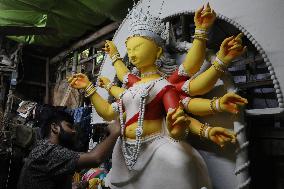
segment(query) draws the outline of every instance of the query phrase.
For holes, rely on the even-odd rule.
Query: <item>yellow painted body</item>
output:
[[[126,47],[130,62],[139,70],[141,74],[158,71],[154,62],[161,56],[164,50],[153,41],[141,36],[134,36],[128,38],[126,42]],[[173,112],[167,114],[166,118],[166,122],[170,135],[174,138],[180,139],[184,137],[185,132],[187,128],[193,133],[198,135],[203,124],[197,120],[185,114],[182,108],[178,108]],[[211,90],[222,73],[211,66],[210,68],[190,82],[189,92],[191,96],[204,94]],[[187,73],[191,75],[195,74],[200,68],[204,60],[205,56],[206,41],[202,39],[194,39],[192,48],[189,50],[183,63],[182,63]],[[108,121],[118,119],[118,115],[113,110],[111,106],[108,102],[95,92],[91,97],[91,101],[97,112],[101,117]],[[218,57],[227,64],[234,58],[240,55],[245,49],[233,48],[238,44],[242,44],[237,35],[237,38],[226,39],[225,42],[231,44],[231,46],[222,44],[219,52]],[[193,98],[185,110],[196,115],[207,115],[213,113],[209,99]],[[213,127],[209,132],[209,139],[221,146],[223,146],[227,141],[235,142],[235,135],[223,128],[219,127]],[[237,99],[241,99],[239,104],[244,104],[245,100],[238,96],[231,94],[227,94],[220,98],[220,107],[222,111],[227,111],[232,112],[238,107],[234,106],[232,108],[232,103]],[[143,125],[143,136],[151,135],[161,131],[162,125],[162,120],[144,120]],[[114,62],[114,65],[118,79],[122,81],[124,76],[130,72],[120,58]],[[207,30],[212,24],[215,18],[214,16],[206,20],[206,15],[201,21],[197,19],[202,10],[198,10],[195,16],[195,23],[197,28],[205,29]],[[80,77],[74,76],[70,81],[72,87],[77,88],[86,88],[90,82],[87,77]],[[126,128],[125,134],[126,138],[135,139],[136,137],[135,131],[137,127],[137,122],[136,122]],[[111,57],[118,52],[113,42],[107,41],[104,49]],[[125,89],[113,85],[109,90],[110,94],[117,98],[118,98]],[[143,83],[151,81],[161,77],[158,73],[141,78],[139,82]],[[110,81],[103,77],[100,79],[101,87],[105,87]],[[239,53],[230,53],[234,51]]]

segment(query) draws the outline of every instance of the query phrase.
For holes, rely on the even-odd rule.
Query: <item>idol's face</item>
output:
[[[136,36],[127,39],[126,44],[128,54],[130,62],[139,69],[140,68],[142,68],[154,65],[156,60],[159,55],[161,48],[157,46],[155,42],[151,40],[144,37]]]

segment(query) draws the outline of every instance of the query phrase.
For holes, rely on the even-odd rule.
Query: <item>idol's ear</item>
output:
[[[163,48],[162,47],[158,47],[157,58],[158,59],[160,59],[161,55],[162,57],[163,52]]]

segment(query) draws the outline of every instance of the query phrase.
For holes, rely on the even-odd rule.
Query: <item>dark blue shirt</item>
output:
[[[22,169],[21,175],[18,182],[18,189],[66,189],[72,189],[72,176],[75,172],[79,157],[79,153],[68,149],[57,144],[52,144],[47,140],[41,140],[31,152],[28,157]]]

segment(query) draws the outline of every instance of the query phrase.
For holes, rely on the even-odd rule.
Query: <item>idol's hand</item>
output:
[[[104,51],[108,54],[109,54],[110,58],[111,57],[116,54],[118,53],[118,52],[117,48],[113,42],[113,41],[106,40],[105,45],[105,47],[101,49]]]
[[[241,33],[236,36],[237,37],[233,36],[229,37],[224,40],[221,45],[219,52],[217,53],[217,57],[223,62],[227,65],[234,59],[240,56],[246,51],[247,47],[242,45],[242,41],[243,33]]]
[[[99,78],[99,86],[103,88],[107,88],[106,87],[110,82],[111,81],[107,78],[102,76],[100,77]]]
[[[196,28],[200,29],[207,30],[212,26],[216,18],[216,14],[214,10],[210,7],[209,3],[207,3],[206,7],[203,6],[195,12],[194,20]]]
[[[88,189],[89,188],[97,188],[97,187],[100,183],[101,182],[99,178],[93,178],[88,181],[89,185]]]
[[[189,126],[191,121],[188,119],[188,115],[183,111],[182,105],[179,105],[179,107],[175,109],[169,110],[166,117],[166,124],[169,132],[172,137],[177,139],[180,138],[184,136],[186,132],[186,128]]]
[[[244,105],[248,103],[247,99],[243,98],[240,96],[234,93],[228,93],[224,95],[224,96],[220,98],[219,103],[221,110],[222,111],[223,111],[236,114],[236,113],[240,112],[238,110],[238,105]]]
[[[232,132],[227,129],[220,127],[211,127],[209,131],[209,139],[220,146],[220,147],[224,147],[226,144],[231,143],[236,143],[236,137],[235,133]]]
[[[80,74],[75,74],[68,78],[68,82],[70,86],[76,89],[86,89],[87,86],[91,83],[88,78],[85,74],[79,73]]]

